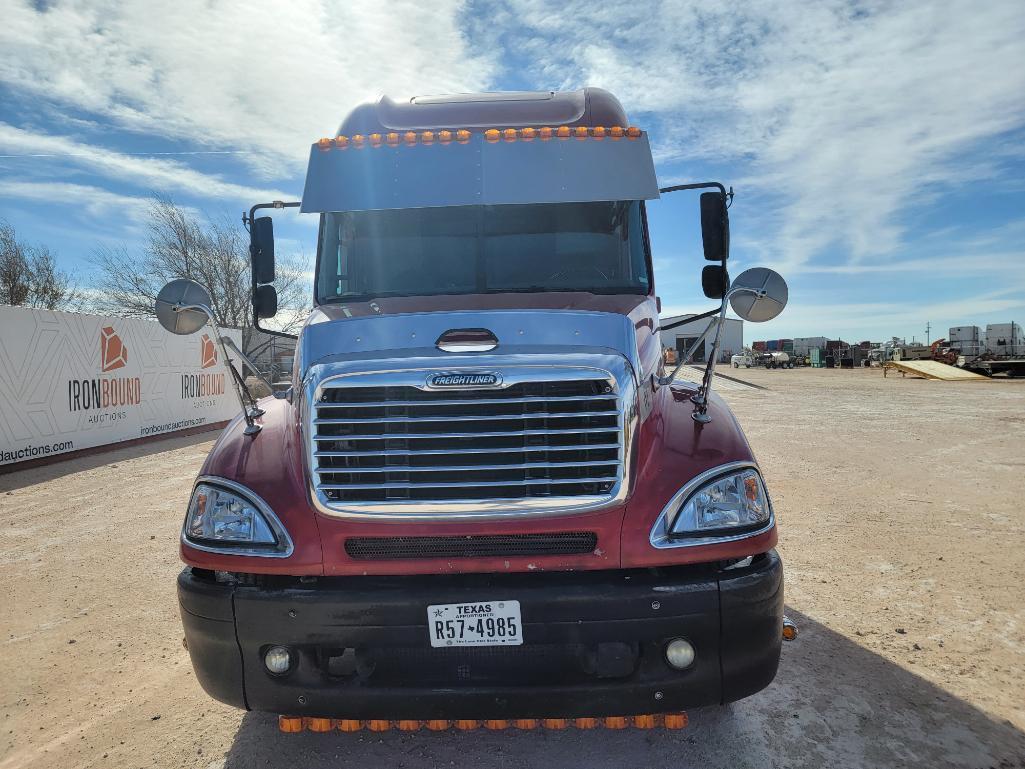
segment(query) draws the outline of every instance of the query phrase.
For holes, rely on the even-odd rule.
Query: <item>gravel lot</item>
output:
[[[800,625],[801,638],[785,647],[779,677],[764,693],[729,707],[696,711],[684,732],[485,732],[279,735],[273,718],[231,710],[205,697],[192,675],[181,637],[174,590],[178,532],[194,475],[213,441],[208,435],[170,440],[0,476],[0,593],[3,597],[0,769],[12,767],[436,767],[824,767],[891,766],[1025,767],[1025,509],[1025,381],[948,383],[888,377],[876,371],[742,370],[728,373],[770,389],[725,388],[762,464],[778,513],[787,579],[788,615]]]

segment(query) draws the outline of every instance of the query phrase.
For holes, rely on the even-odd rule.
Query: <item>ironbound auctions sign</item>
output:
[[[128,319],[0,306],[0,466],[72,451],[197,427],[230,419],[240,411],[228,371],[220,357],[220,350],[208,332],[179,337],[167,332],[155,321]]]

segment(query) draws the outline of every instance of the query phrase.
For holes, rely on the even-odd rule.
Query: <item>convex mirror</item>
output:
[[[788,286],[783,277],[771,269],[758,267],[746,270],[734,279],[728,295],[731,307],[736,314],[744,320],[752,322],[765,322],[778,316],[786,306],[788,299]]]
[[[159,293],[155,301],[155,313],[158,320],[165,330],[178,335],[187,335],[197,332],[205,326],[209,319],[210,295],[204,287],[195,281],[186,279],[176,279],[166,284]],[[198,306],[205,309],[176,309],[177,307],[194,307]]]

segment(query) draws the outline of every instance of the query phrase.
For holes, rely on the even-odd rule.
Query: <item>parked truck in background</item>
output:
[[[646,132],[630,127],[619,101],[600,88],[563,93],[462,95],[364,104],[347,116],[337,135],[314,143],[300,211],[320,217],[313,311],[299,336],[291,388],[253,404],[239,387],[245,410],[220,436],[197,478],[181,534],[178,592],[186,641],[198,681],[212,697],[238,707],[283,714],[319,730],[398,720],[407,727],[508,723],[505,719],[645,717],[741,699],[767,686],[776,674],[784,619],[782,574],[773,506],[755,456],[727,405],[712,391],[715,351],[727,305],[746,320],[768,320],[786,301],[785,282],[770,270],[752,269],[728,283],[728,191],[716,182],[658,189]],[[675,381],[664,365],[645,202],[682,189],[708,190],[700,198],[705,293],[717,303],[704,333],[714,348],[701,385]],[[273,224],[255,212],[298,204],[256,205],[250,215],[256,325],[275,314]],[[207,316],[202,287],[171,284],[157,301],[162,323],[179,333],[194,332]]]

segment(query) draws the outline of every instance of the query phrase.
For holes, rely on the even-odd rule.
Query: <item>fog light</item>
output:
[[[289,649],[283,646],[272,646],[265,654],[264,661],[266,669],[271,673],[277,675],[281,675],[288,672],[292,664],[292,655]]]
[[[665,651],[665,656],[669,665],[677,669],[683,670],[689,667],[693,662],[695,658],[695,652],[693,646],[687,641],[683,639],[674,639],[667,644]]]

